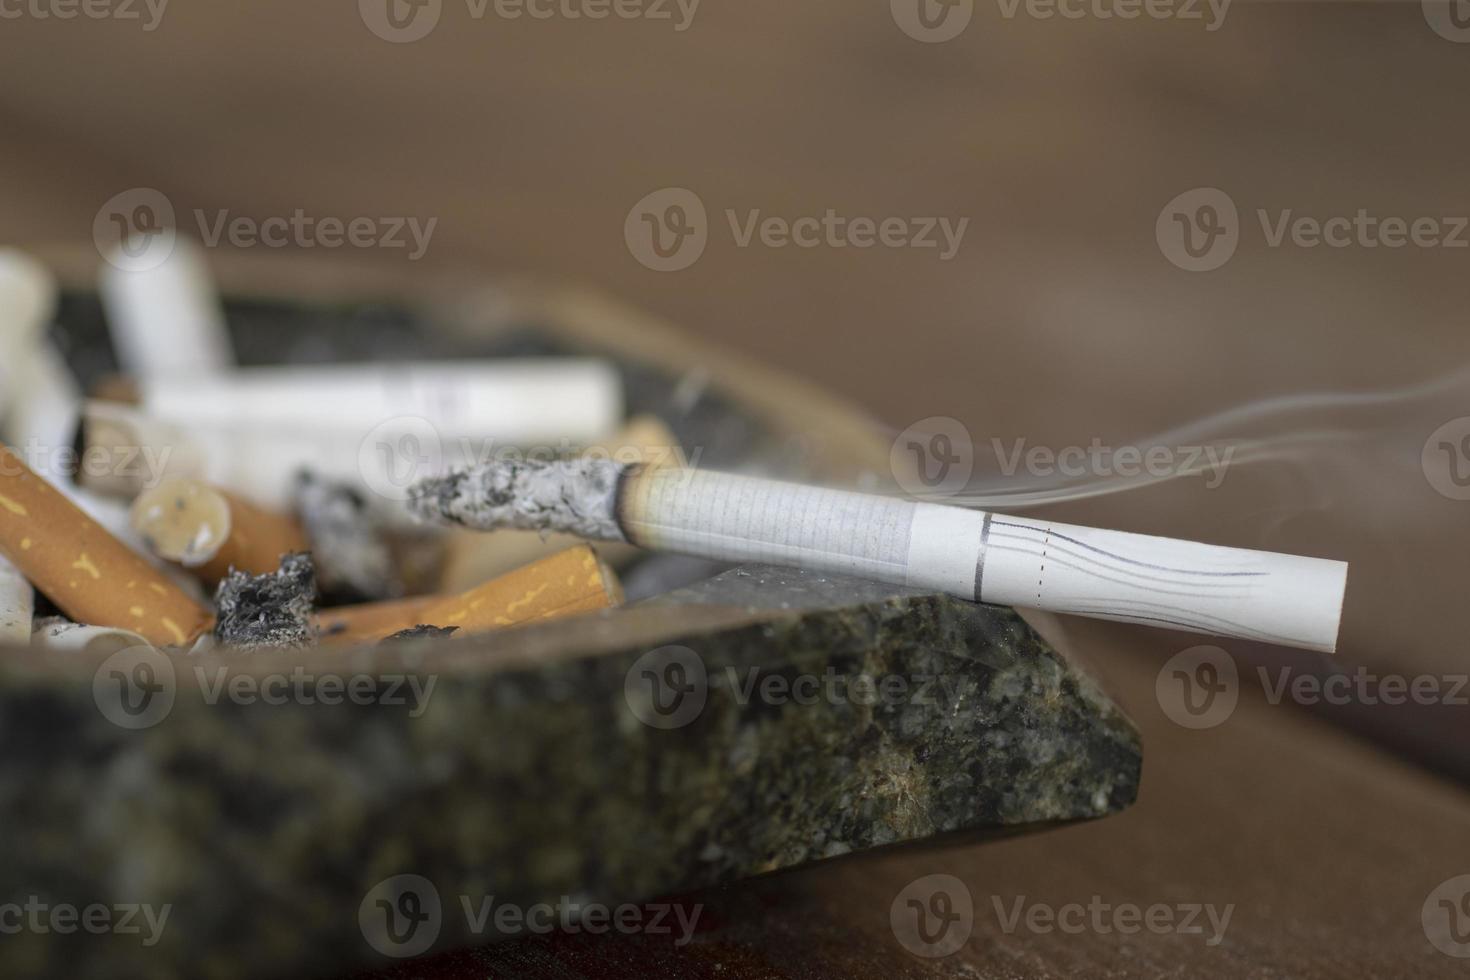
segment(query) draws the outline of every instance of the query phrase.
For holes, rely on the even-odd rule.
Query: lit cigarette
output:
[[[192,569],[206,583],[215,584],[234,568],[256,576],[277,570],[283,555],[308,549],[306,538],[299,524],[292,518],[260,508],[229,493],[188,478],[167,481],[135,498],[131,511],[132,526],[154,554]]]
[[[622,589],[615,575],[590,546],[581,543],[455,595],[436,595],[323,610],[317,619],[323,641],[347,643],[378,640],[417,626],[453,628],[457,637],[611,608],[622,602]]]
[[[470,439],[518,446],[562,440],[583,444],[608,434],[623,417],[621,378],[611,365],[596,359],[550,358],[447,363],[428,362],[253,368],[218,376],[140,377],[137,386],[138,408],[154,418],[183,425],[292,431],[304,428],[351,433],[360,438],[376,431],[386,439],[400,434],[383,428],[391,420],[405,420],[402,436],[419,434],[409,420],[425,420],[440,440]]]
[[[234,359],[220,299],[200,248],[179,236],[165,261],[148,269],[130,270],[123,261],[106,261],[101,268],[99,288],[114,348],[123,369],[135,378],[148,378],[211,375],[230,369]]]
[[[31,585],[16,567],[7,561],[0,559],[0,643],[19,645],[29,644],[31,637],[34,607],[34,591]]]
[[[505,530],[489,536],[469,531],[457,531],[447,535],[440,590],[459,592],[577,543],[575,537],[532,531]],[[645,414],[633,418],[604,443],[584,447],[582,454],[588,457],[610,459],[621,464],[680,465],[683,461],[682,449],[678,440],[660,418]],[[639,553],[631,545],[612,545],[599,551],[601,558],[614,567],[620,567]]]
[[[487,530],[503,527],[542,528],[721,560],[783,564],[931,589],[973,600],[1255,640],[1327,652],[1335,650],[1348,566],[1342,562],[1223,547],[704,471],[628,468],[603,461],[573,461],[495,463],[420,482],[411,489],[410,508],[422,518]]]
[[[210,612],[83,512],[64,495],[32,471],[9,447],[0,446],[0,552],[71,619],[91,625],[134,631],[156,645],[184,645],[197,636],[209,624]]]

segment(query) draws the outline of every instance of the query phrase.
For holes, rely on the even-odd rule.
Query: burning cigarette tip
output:
[[[562,460],[502,460],[460,470],[445,476],[422,480],[410,488],[408,504],[411,512],[422,520],[484,530],[504,528],[558,531],[589,539],[619,541],[626,539],[615,516],[618,487],[627,467],[606,459],[575,458]]]

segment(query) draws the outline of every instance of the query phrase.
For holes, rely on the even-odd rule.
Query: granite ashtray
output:
[[[103,709],[109,677],[104,655],[7,651],[0,659],[0,884],[0,902],[169,908],[167,923],[147,946],[137,933],[29,930],[3,938],[6,963],[20,974],[228,978],[259,975],[331,976],[498,937],[495,920],[472,930],[458,897],[486,895],[525,907],[564,896],[616,905],[882,847],[1039,828],[1119,812],[1136,798],[1141,762],[1138,734],[1115,705],[1012,610],[872,583],[763,566],[730,567],[650,555],[624,571],[630,604],[604,613],[470,639],[310,652],[285,664],[281,654],[170,659],[153,681],[168,707],[136,726]],[[612,357],[623,372],[630,412],[654,412],[710,467],[878,487],[889,472],[888,446],[857,411],[787,376],[733,358],[595,297],[564,291],[494,291],[425,307],[238,295],[227,308],[241,363],[591,353]],[[112,368],[96,298],[76,291],[63,302],[58,336],[85,382]],[[285,670],[302,678],[282,704],[217,697],[221,680],[251,685]],[[322,684],[347,678],[400,687],[402,697],[333,704]]]

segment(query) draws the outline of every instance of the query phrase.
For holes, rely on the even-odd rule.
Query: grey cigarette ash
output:
[[[309,540],[322,594],[337,602],[367,601],[392,598],[403,594],[403,584],[397,572],[386,528],[372,513],[366,500],[353,486],[325,479],[309,471],[298,474],[294,497],[296,513]]]
[[[219,583],[215,597],[217,619],[214,634],[220,644],[239,650],[270,649],[302,649],[316,644],[316,632],[313,623],[313,608],[316,595],[316,580],[312,557],[304,552],[284,556],[278,571],[257,576],[234,570]]]
[[[627,541],[617,518],[618,491],[629,467],[609,460],[579,458],[562,460],[507,460],[490,462],[419,482],[410,488],[408,503],[411,512],[420,519],[487,531],[503,528],[563,532],[594,540]]]
[[[379,641],[379,645],[418,641],[420,643],[452,636],[460,628],[455,626],[442,627],[426,624],[421,624],[401,630],[386,637]]]

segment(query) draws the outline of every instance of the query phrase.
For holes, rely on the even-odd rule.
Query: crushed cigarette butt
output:
[[[237,649],[300,649],[315,645],[316,633],[313,623],[313,605],[316,594],[314,566],[310,554],[294,553],[284,557],[277,571],[259,576],[238,571],[232,572],[219,583],[215,598],[217,618],[214,634],[220,645]]]

